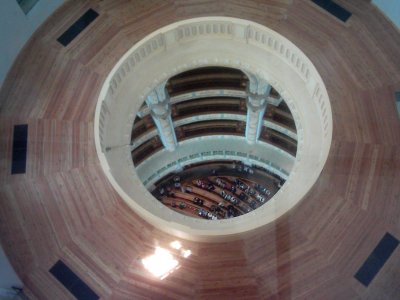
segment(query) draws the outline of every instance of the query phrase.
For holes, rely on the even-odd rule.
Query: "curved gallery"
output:
[[[107,299],[151,298],[156,299],[207,299],[234,298],[263,299],[271,297],[317,299],[395,299],[398,292],[400,257],[397,249],[367,288],[353,277],[386,232],[400,238],[399,212],[400,128],[394,105],[394,92],[400,89],[399,55],[400,39],[398,31],[371,5],[363,1],[339,2],[354,14],[348,22],[342,23],[309,1],[249,2],[245,7],[238,3],[210,4],[192,2],[156,3],[140,5],[130,2],[91,1],[91,7],[100,13],[99,17],[67,47],[59,45],[55,39],[89,8],[86,2],[79,5],[68,3],[59,9],[39,30],[18,58],[1,91],[1,204],[1,242],[12,264],[25,284],[25,292],[34,299],[73,299],[71,295],[48,271],[60,258],[101,297]],[[96,155],[93,133],[94,110],[100,89],[107,75],[120,57],[134,44],[147,34],[163,26],[181,20],[210,14],[229,16],[252,20],[276,31],[295,43],[312,61],[325,83],[332,106],[333,120],[332,146],[325,167],[313,188],[296,207],[273,223],[231,242],[217,243],[202,243],[180,240],[192,253],[177,270],[162,281],[153,278],[137,259],[151,254],[156,246],[167,246],[177,238],[154,228],[131,211],[119,197],[103,174]],[[14,124],[29,124],[26,174],[10,175],[13,128]]]
[[[141,40],[125,53],[107,76],[100,93],[95,115],[95,135],[96,147],[102,167],[111,183],[128,205],[153,225],[165,231],[187,239],[207,241],[223,240],[270,223],[296,205],[309,190],[318,177],[326,160],[331,142],[332,126],[331,111],[328,97],[323,81],[312,63],[300,49],[280,34],[264,26],[247,20],[225,17],[193,18],[170,24],[153,32]],[[183,158],[201,154],[201,160],[205,155],[200,153],[227,151],[234,150],[238,160],[244,153],[248,161],[276,172],[287,181],[276,195],[267,203],[255,211],[235,219],[210,223],[197,221],[167,210],[144,189],[142,182],[147,186],[152,184],[157,176],[163,176],[192,161]],[[165,86],[169,79],[181,73],[216,66],[241,70],[249,79],[247,93],[248,105],[246,123],[246,142],[238,137],[222,140],[209,137],[201,137],[192,142],[188,140],[177,143],[168,95]],[[278,101],[269,98],[271,87],[278,92],[288,106],[295,123],[298,142],[296,157],[268,143],[257,142],[257,132],[263,124],[262,103],[271,106]],[[144,162],[135,167],[129,162],[132,125],[145,100],[150,109],[166,152],[160,151]],[[215,155],[215,159],[224,159],[219,155]],[[233,154],[225,155],[232,159]]]
[[[168,79],[165,85],[159,88],[158,94],[150,93],[136,115],[132,130],[130,148],[135,169],[143,184],[160,203],[174,211],[192,218],[211,220],[221,220],[234,218],[253,211],[270,201],[287,179],[287,175],[282,173],[285,164],[283,157],[272,165],[271,159],[275,152],[287,152],[292,166],[297,150],[297,133],[293,116],[282,96],[266,82],[261,86],[261,97],[254,99],[255,94],[250,92],[260,83],[259,77],[249,77],[239,69],[212,66],[193,69],[180,73]],[[154,96],[162,96],[161,103],[156,105],[150,102]],[[165,138],[169,133],[175,138],[169,140]],[[274,146],[272,156],[267,146]],[[143,172],[148,170],[152,175],[143,176]],[[236,154],[236,161],[228,159]],[[158,169],[156,160],[162,159]],[[261,154],[268,159],[261,159]],[[173,153],[167,148],[173,148]],[[252,103],[259,104],[255,107]]]

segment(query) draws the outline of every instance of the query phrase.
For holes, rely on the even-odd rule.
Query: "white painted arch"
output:
[[[228,239],[272,222],[296,205],[316,181],[326,161],[332,139],[332,120],[330,103],[324,83],[312,63],[298,47],[276,32],[259,24],[246,20],[224,17],[202,17],[173,23],[154,32],[136,44],[120,59],[103,84],[96,109],[95,122],[95,139],[97,152],[103,169],[113,186],[130,207],[142,217],[161,230],[187,239],[213,241]],[[233,219],[213,221],[196,219],[185,216],[168,209],[154,198],[141,182],[132,163],[129,144],[132,127],[136,114],[149,91],[176,74],[192,69],[206,66],[226,66],[240,69],[246,73],[256,74],[270,83],[285,100],[289,107],[296,122],[298,146],[297,153],[293,168],[286,183],[272,199],[257,210]]]

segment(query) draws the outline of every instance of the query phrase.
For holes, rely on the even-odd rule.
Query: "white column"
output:
[[[172,121],[171,114],[171,110],[169,100],[169,96],[165,88],[165,84],[162,84],[147,95],[146,99],[146,103],[150,109],[152,117],[157,127],[160,138],[164,146],[167,150],[171,151],[175,150],[177,145],[177,141],[175,132]]]
[[[245,133],[247,142],[250,144],[256,143],[259,138],[262,129],[263,119],[264,114],[267,107],[267,99],[270,93],[271,87],[266,81],[259,78],[255,76],[250,76],[247,91],[247,112],[246,131]]]

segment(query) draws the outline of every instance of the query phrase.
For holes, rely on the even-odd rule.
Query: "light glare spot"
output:
[[[189,250],[183,250],[181,253],[181,255],[185,258],[189,257],[191,255],[191,251]]]
[[[174,249],[178,250],[181,249],[182,245],[179,241],[174,241],[170,243],[170,246]]]
[[[157,247],[154,254],[142,259],[142,263],[147,270],[155,276],[162,280],[175,270],[179,265],[178,261],[175,259],[169,251],[161,247]]]

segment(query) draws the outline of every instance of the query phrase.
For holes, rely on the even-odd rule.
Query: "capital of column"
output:
[[[150,107],[154,105],[160,104],[164,102],[165,102],[166,98],[167,98],[168,94],[165,88],[165,83],[163,83],[155,88],[147,95],[145,100],[147,105]]]
[[[271,85],[266,81],[254,75],[249,75],[249,82],[247,88],[247,107],[254,111],[260,110],[265,108],[268,101],[268,99],[271,89]]]
[[[165,91],[165,86],[164,84],[159,86],[153,90],[146,96],[146,100],[145,101],[149,108],[150,108],[152,116],[156,117],[157,118],[165,119],[169,116],[171,111],[169,101],[169,96],[166,90]]]
[[[255,112],[256,111],[261,110],[265,108],[267,104],[267,96],[250,93],[248,91],[248,94],[246,100],[248,101],[246,101],[248,109],[250,109]]]
[[[165,99],[161,102],[160,103],[148,105],[151,111],[151,114],[153,118],[162,119],[167,119],[171,114],[171,109],[169,101],[169,97]]]
[[[265,99],[270,93],[271,89],[271,85],[265,80],[255,75],[249,75],[249,82],[247,88],[248,93],[261,96],[264,95]]]

